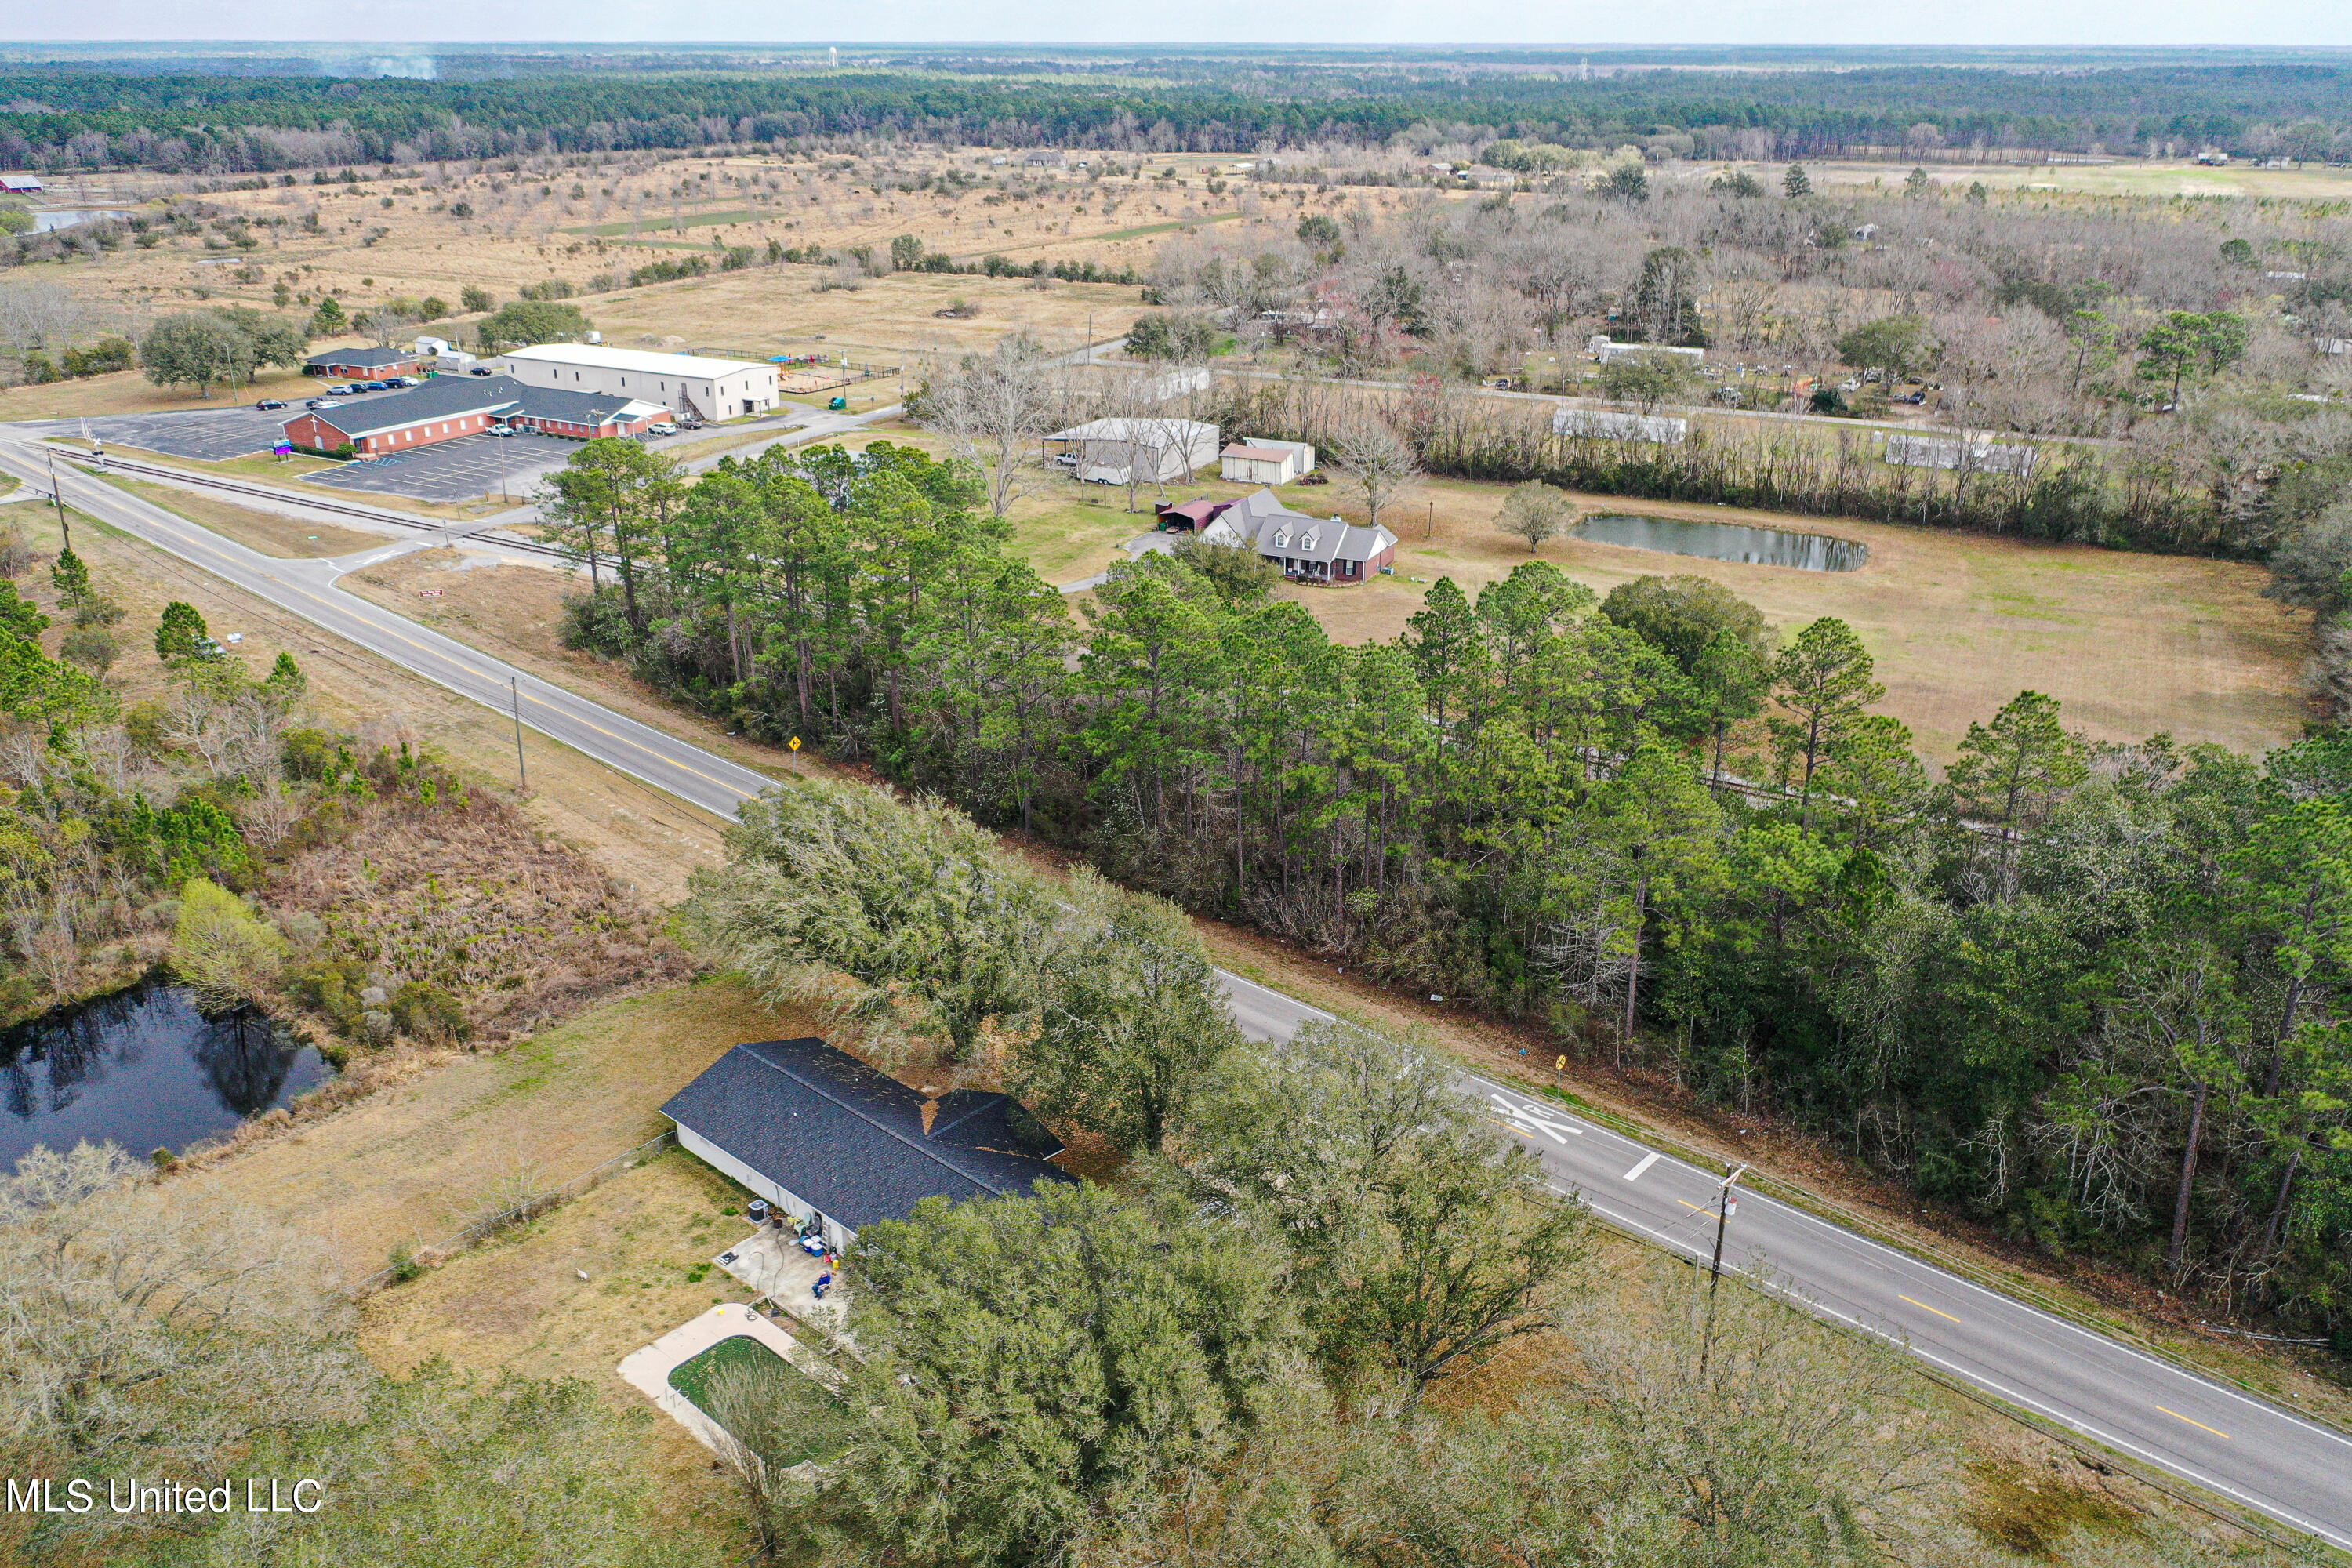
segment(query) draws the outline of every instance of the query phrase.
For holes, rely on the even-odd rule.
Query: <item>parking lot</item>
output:
[[[283,423],[301,410],[298,402],[284,410],[266,413],[247,405],[219,409],[163,414],[110,416],[89,421],[91,434],[108,443],[193,458],[215,461],[268,450],[282,437]]]
[[[428,501],[457,502],[499,492],[502,464],[508,494],[517,500],[525,500],[539,475],[562,465],[580,444],[560,438],[530,435],[503,437],[481,434],[448,439],[378,460],[348,462],[302,477],[305,482],[347,491],[394,495]]]

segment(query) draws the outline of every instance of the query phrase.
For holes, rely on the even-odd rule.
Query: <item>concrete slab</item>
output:
[[[840,1382],[837,1372],[755,1308],[735,1303],[717,1306],[624,1359],[616,1369],[622,1379],[642,1393],[715,1455],[726,1458],[729,1439],[721,1428],[669,1382],[669,1374],[678,1366],[728,1338],[751,1337],[820,1384],[832,1388]]]
[[[787,1231],[764,1226],[713,1260],[717,1266],[821,1334],[831,1335],[854,1352],[855,1346],[846,1331],[849,1294],[837,1280],[821,1301],[814,1295],[814,1286],[825,1268],[822,1259],[804,1253]]]

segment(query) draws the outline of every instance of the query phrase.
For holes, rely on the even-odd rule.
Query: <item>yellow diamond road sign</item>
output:
[[[797,736],[793,736],[789,742],[790,749],[795,752],[802,748],[802,740]]]

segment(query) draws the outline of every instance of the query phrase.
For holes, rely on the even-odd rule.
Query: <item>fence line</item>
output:
[[[675,1127],[625,1152],[615,1156],[544,1193],[533,1194],[511,1207],[475,1223],[443,1241],[418,1249],[418,1256],[430,1252],[446,1258],[509,1226],[541,1216],[619,1171],[631,1168],[677,1142]],[[401,1265],[394,1265],[364,1278],[352,1289],[355,1299],[393,1282],[402,1272]]]

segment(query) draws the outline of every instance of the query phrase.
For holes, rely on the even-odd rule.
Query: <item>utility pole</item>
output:
[[[65,550],[71,551],[69,524],[67,518],[58,484],[54,449],[47,454],[52,497],[63,537]]]
[[[510,694],[514,719],[520,793],[528,795],[528,784],[523,748],[522,731],[520,717],[519,688],[515,678],[510,678]],[[1718,1258],[1721,1242],[1718,1238]]]
[[[1717,1295],[1719,1286],[1721,1262],[1728,1217],[1737,1209],[1732,1189],[1749,1167],[1743,1163],[1726,1176],[1718,1186],[1718,1225],[1714,1247],[1700,1371],[1705,1374],[1710,1362]]]

